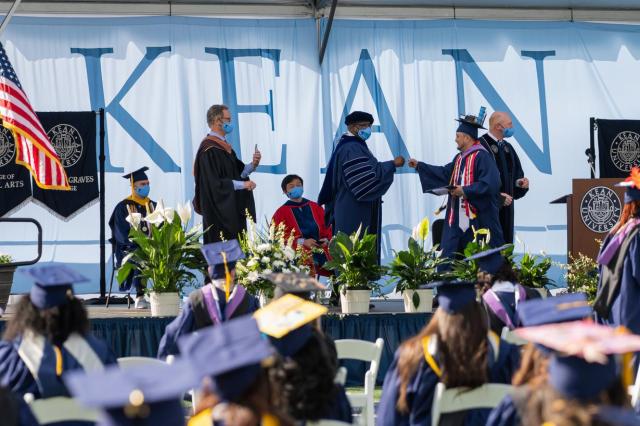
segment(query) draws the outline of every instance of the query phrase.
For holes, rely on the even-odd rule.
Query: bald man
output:
[[[502,184],[500,190],[504,205],[500,208],[499,217],[505,242],[512,243],[514,239],[514,200],[521,199],[529,190],[529,181],[525,176],[518,156],[512,145],[504,140],[514,135],[513,125],[510,115],[504,112],[494,112],[489,119],[489,132],[480,137],[480,142],[493,156],[500,174]]]

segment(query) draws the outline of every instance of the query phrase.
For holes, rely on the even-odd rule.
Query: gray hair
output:
[[[229,110],[227,106],[222,104],[218,104],[211,106],[208,110],[206,116],[207,120],[207,124],[210,126],[218,119],[222,117],[225,110]]]

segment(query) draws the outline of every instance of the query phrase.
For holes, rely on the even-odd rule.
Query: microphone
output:
[[[585,151],[585,154],[588,158],[589,162],[594,162],[595,160],[592,150],[589,148],[588,147]]]

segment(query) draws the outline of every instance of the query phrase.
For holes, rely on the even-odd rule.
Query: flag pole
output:
[[[3,19],[1,24],[0,25],[0,34],[1,36],[8,25],[16,11],[22,0],[14,0],[13,4]]]

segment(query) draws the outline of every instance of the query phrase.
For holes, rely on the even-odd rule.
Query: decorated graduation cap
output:
[[[270,362],[274,351],[267,339],[263,337],[254,318],[249,316],[244,316],[218,325],[204,328],[185,336],[178,341],[180,352],[185,359],[192,364],[201,376],[211,376],[213,381],[216,394],[225,401],[235,401],[239,398],[255,383],[261,372],[262,366]]]
[[[145,172],[149,170],[149,168],[145,166],[128,174],[124,175],[123,174],[123,178],[129,180],[132,184],[136,182],[144,180],[148,180],[148,177]]]
[[[89,281],[88,278],[73,270],[65,265],[57,263],[51,263],[51,264],[34,267],[26,270],[20,270],[24,273],[28,275],[35,281],[30,291],[30,298],[33,305],[40,309],[47,309],[67,303],[73,296],[73,284]]]
[[[615,186],[620,186],[626,188],[624,199],[625,204],[640,200],[640,167],[633,167],[628,178],[625,179],[625,181],[619,183]]]
[[[517,313],[521,323],[526,327],[555,323],[559,323],[579,320],[591,317],[592,313],[592,309],[588,302],[585,293],[570,293],[553,297],[526,300],[518,304],[517,309]]]
[[[253,314],[261,331],[269,337],[273,345],[282,356],[291,356],[297,353],[307,342],[312,336],[312,326],[310,322],[318,318],[327,312],[327,307],[302,299],[292,294],[287,294],[275,300]]]
[[[265,279],[271,282],[275,285],[275,290],[274,295],[276,299],[288,294],[293,294],[304,299],[309,300],[311,297],[311,293],[326,290],[315,278],[307,274],[299,273],[273,273],[265,276]]]
[[[231,280],[230,271],[234,269],[237,261],[244,258],[245,255],[236,239],[206,244],[202,246],[201,250],[209,266],[209,272],[212,279],[226,279],[225,286],[226,300],[228,301],[230,292]]]
[[[366,122],[373,125],[374,120],[373,116],[369,113],[361,111],[354,111],[345,117],[345,125],[349,126],[350,125],[356,123]]]
[[[87,372],[78,370],[68,372],[63,377],[64,382],[72,395],[84,406],[101,409],[103,413],[102,420],[97,423],[101,426],[125,426],[134,425],[138,426],[165,425],[184,425],[185,414],[180,401],[184,392],[199,385],[200,380],[193,372],[193,367],[180,359],[171,364],[162,364],[123,369],[116,366],[109,366],[103,370]]]
[[[483,125],[486,115],[486,108],[481,106],[478,116],[470,115],[462,115],[456,120],[460,123],[456,131],[457,132],[465,133],[474,139],[478,139],[478,129],[485,129]]]
[[[454,314],[460,312],[470,304],[476,301],[477,297],[475,283],[459,281],[442,281],[429,284],[426,288],[436,289],[438,299],[439,307],[449,314]]]
[[[479,269],[492,275],[498,272],[505,262],[505,259],[501,252],[506,249],[512,247],[512,244],[506,244],[500,247],[489,249],[466,258],[465,261],[469,261],[476,260],[478,264]]]

